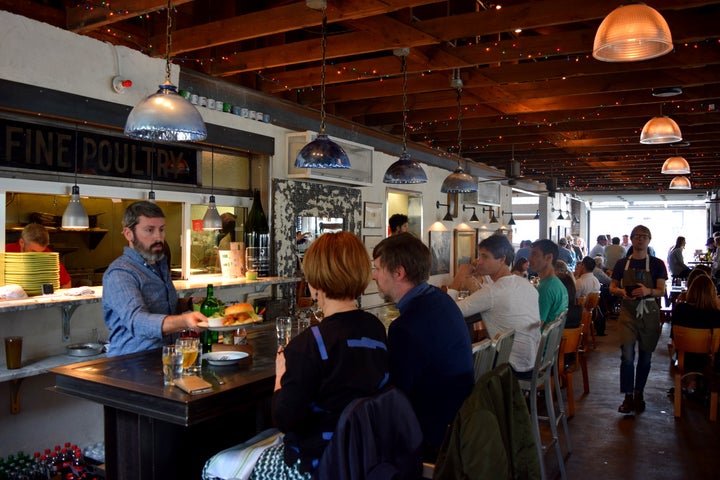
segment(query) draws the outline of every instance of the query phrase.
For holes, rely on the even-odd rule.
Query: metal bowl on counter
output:
[[[84,357],[97,355],[103,352],[104,345],[99,343],[79,343],[77,344],[73,344],[66,347],[67,354],[71,356]]]

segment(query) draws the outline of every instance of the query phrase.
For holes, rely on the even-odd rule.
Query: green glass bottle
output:
[[[207,287],[206,297],[203,301],[200,308],[200,312],[207,317],[210,317],[221,309],[218,301],[214,296],[213,284],[208,284]],[[211,351],[213,344],[218,342],[218,332],[207,330],[202,332],[201,339],[203,346],[203,352],[206,353]]]
[[[254,190],[253,202],[244,225],[245,235],[246,259],[246,269],[256,270],[259,277],[266,277],[270,275],[270,238],[268,221],[261,203],[259,190]]]

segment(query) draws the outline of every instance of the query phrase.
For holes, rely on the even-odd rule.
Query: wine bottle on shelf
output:
[[[257,277],[266,277],[270,275],[270,238],[268,221],[261,203],[259,190],[255,190],[253,196],[253,202],[244,224],[246,255],[246,269],[257,271]]]
[[[214,296],[214,288],[212,284],[207,285],[206,297],[202,303],[199,311],[208,318],[220,310],[220,305],[218,301]],[[202,347],[204,353],[210,352],[213,344],[218,342],[218,331],[205,330],[201,336]]]

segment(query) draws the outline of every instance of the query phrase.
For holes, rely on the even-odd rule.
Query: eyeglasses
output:
[[[633,238],[644,239],[649,239],[650,237],[650,235],[646,234],[635,234],[634,233]]]

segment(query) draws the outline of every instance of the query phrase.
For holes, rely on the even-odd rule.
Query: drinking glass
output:
[[[292,337],[293,318],[289,316],[281,316],[276,318],[276,332],[279,346],[286,346],[290,341]]]
[[[183,373],[183,353],[177,349],[175,345],[164,345],[162,351],[163,373],[163,381],[165,386],[170,386],[174,385],[174,380],[181,377]]]
[[[176,342],[176,349],[182,353],[183,359],[182,363],[184,375],[193,375],[192,367],[195,365],[199,355],[200,345],[198,338],[179,338]]]

